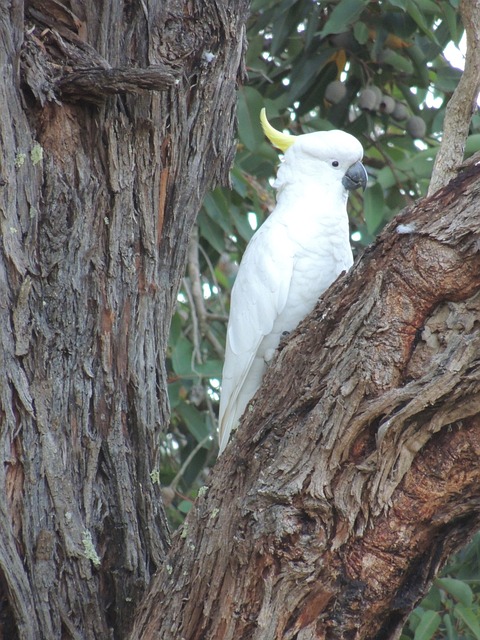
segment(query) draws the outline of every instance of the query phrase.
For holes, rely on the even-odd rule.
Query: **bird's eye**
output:
[[[332,161],[332,165],[333,167],[337,167],[339,166],[339,162],[335,160],[336,161]]]

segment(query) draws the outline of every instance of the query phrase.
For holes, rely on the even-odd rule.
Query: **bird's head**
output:
[[[320,179],[325,183],[333,185],[338,184],[348,191],[360,188],[365,189],[368,177],[361,160],[363,156],[363,148],[361,144],[354,136],[339,130],[316,132],[296,136],[276,130],[267,120],[265,109],[262,109],[260,116],[262,127],[266,136],[274,146],[284,152],[284,162],[279,172],[276,186],[281,188],[286,182],[311,179],[316,180]]]

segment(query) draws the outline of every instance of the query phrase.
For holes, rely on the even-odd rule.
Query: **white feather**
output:
[[[346,205],[348,194],[341,181],[349,168],[361,159],[363,152],[362,145],[353,137],[339,130],[301,135],[297,137],[295,142],[286,152],[274,186],[278,189],[277,205],[269,217],[256,233],[248,245],[240,265],[232,293],[219,413],[220,453],[222,452],[246,407],[260,385],[268,362],[275,352],[283,332],[292,330],[313,308],[318,298],[342,271],[349,269],[353,261],[350,245]]]

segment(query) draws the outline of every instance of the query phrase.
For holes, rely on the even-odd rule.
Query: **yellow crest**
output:
[[[275,129],[268,121],[265,108],[262,108],[260,114],[260,121],[264,132],[266,136],[274,146],[284,152],[295,143],[295,136],[291,134],[286,134]]]

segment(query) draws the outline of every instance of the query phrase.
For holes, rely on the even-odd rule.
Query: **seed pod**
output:
[[[368,86],[374,93],[376,97],[375,111],[376,110],[378,110],[383,96],[383,94],[380,88],[375,85]]]
[[[395,120],[400,121],[405,120],[408,116],[408,109],[406,105],[400,102],[396,102],[395,107],[392,113],[392,116]]]
[[[337,104],[339,102],[345,97],[346,93],[346,88],[343,82],[336,80],[329,83],[326,88],[324,96],[327,101],[333,104]]]
[[[358,101],[358,105],[362,110],[373,111],[376,109],[377,99],[375,92],[370,88],[365,88],[360,94]]]
[[[395,108],[395,100],[391,97],[387,95],[382,95],[382,96],[379,107],[379,111],[383,113],[389,114],[393,113],[393,112]]]
[[[163,500],[163,504],[167,507],[171,505],[175,497],[175,492],[170,486],[166,486],[161,488],[161,492]]]
[[[421,117],[417,116],[411,116],[406,123],[406,129],[409,134],[414,138],[424,138],[426,131],[426,126],[425,122]]]

